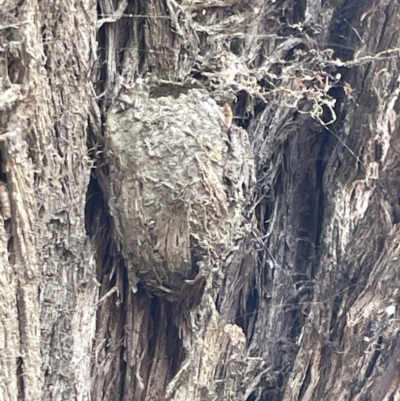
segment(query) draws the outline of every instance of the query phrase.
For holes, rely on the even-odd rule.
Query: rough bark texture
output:
[[[155,400],[370,401],[400,400],[400,339],[398,318],[399,290],[400,191],[399,90],[400,6],[397,1],[315,0],[216,0],[58,1],[0,1],[0,400]],[[204,169],[197,178],[214,176],[209,202],[216,208],[226,203],[224,218],[235,222],[219,255],[215,248],[202,262],[196,253],[192,220],[179,210],[156,208],[140,224],[146,235],[135,237],[128,203],[117,196],[123,185],[131,187],[124,177],[137,177],[132,206],[143,200],[141,190],[152,191],[158,203],[172,194],[150,183],[137,148],[146,144],[151,167],[153,118],[167,135],[182,135],[187,123],[209,131],[212,145],[188,140],[199,160],[214,159],[216,170]],[[202,92],[210,100],[215,114],[203,107],[192,121],[184,111],[191,108],[191,94]],[[135,150],[128,158],[115,139],[120,130],[110,130],[110,122],[134,137]],[[228,193],[238,182],[231,177],[250,177],[254,158],[256,182],[237,186],[243,193],[230,204]],[[253,153],[235,153],[234,138],[246,130]],[[152,252],[155,243],[168,263],[139,266]],[[167,247],[170,242],[161,222],[168,219],[171,237],[185,245],[181,255]],[[173,297],[168,297],[173,269],[183,261],[185,265]],[[137,102],[137,83],[148,85],[145,102]],[[117,120],[131,113],[138,119],[131,129]],[[176,108],[176,118],[163,118],[163,107]],[[158,138],[172,154],[181,146]],[[178,189],[184,176],[177,174],[176,181],[163,180]],[[139,280],[134,294],[131,263]],[[160,270],[168,278],[160,291]],[[237,160],[238,168],[229,171],[229,160]],[[233,127],[229,129],[229,107],[233,110]],[[217,219],[213,229],[226,226]],[[164,159],[159,169],[172,166]],[[112,113],[123,102],[124,111]],[[183,200],[196,203],[192,195]],[[144,105],[153,110],[147,116]],[[160,224],[153,230],[152,219]]]
[[[0,77],[1,82],[0,119],[2,139],[1,148],[2,211],[1,232],[0,346],[1,362],[0,398],[4,400],[34,400],[89,399],[91,351],[95,330],[95,319],[97,295],[94,254],[85,230],[85,205],[91,165],[86,144],[89,110],[92,104],[93,92],[90,77],[95,48],[95,3],[77,1],[53,3],[30,1],[18,2],[6,1],[0,3],[1,39]]]

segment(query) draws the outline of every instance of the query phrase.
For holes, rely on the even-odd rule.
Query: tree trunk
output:
[[[148,0],[40,2],[11,0],[0,3],[0,259],[0,400],[124,400],[369,401],[400,400],[400,340],[398,319],[400,188],[396,160],[400,160],[399,125],[399,5],[397,1],[315,0],[228,0]]]

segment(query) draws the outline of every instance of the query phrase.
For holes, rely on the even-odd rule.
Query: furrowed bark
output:
[[[200,0],[192,1],[156,0],[154,1],[0,2],[0,287],[0,398],[7,400],[181,400],[312,401],[317,400],[386,401],[399,399],[398,251],[399,231],[398,157],[399,109],[398,95],[399,6],[394,0],[358,2],[354,0],[321,1]],[[169,245],[173,228],[160,244],[162,226],[152,231],[153,220],[173,212],[164,209],[145,219],[142,237],[126,226],[132,214],[121,212],[117,189],[132,182],[119,175],[121,171],[146,190],[152,188],[159,204],[170,192],[159,192],[144,173],[155,157],[152,120],[169,125],[159,132],[169,135],[164,144],[174,151],[181,131],[207,128],[210,139],[219,131],[223,141],[202,145],[192,137],[186,146],[200,146],[195,153],[218,162],[210,198],[237,185],[231,174],[251,175],[254,162],[255,181],[237,186],[247,197],[239,202],[241,209],[219,255],[214,249],[203,267],[190,247],[177,255],[162,250],[168,261],[192,262],[175,287],[169,286],[176,278],[164,263],[143,266],[152,253],[146,249],[132,252],[131,243]],[[118,165],[130,141],[120,151],[113,141],[109,115],[120,103],[125,105],[113,118],[125,118],[131,107],[144,115],[124,126],[124,135],[150,136],[142,142],[134,136],[135,152],[145,143],[150,162],[134,166],[144,152]],[[214,114],[204,109],[193,124],[184,112],[192,107],[194,93],[203,93],[201,102],[213,101]],[[238,146],[244,153],[234,152],[235,132],[248,135],[251,147]],[[165,109],[176,107],[176,118],[162,119]],[[146,100],[137,103],[139,85],[146,86]],[[132,292],[132,270],[138,275],[137,292]],[[219,156],[238,162],[231,171]],[[188,224],[182,223],[177,232],[186,238]],[[233,111],[232,128],[228,122],[229,107]],[[167,168],[169,160],[160,160],[160,168]],[[228,217],[235,206],[227,201]],[[167,226],[177,228],[172,216]]]

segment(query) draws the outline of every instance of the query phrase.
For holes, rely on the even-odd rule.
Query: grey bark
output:
[[[399,29],[400,6],[396,0],[358,2],[354,0],[323,1],[197,0],[193,1],[147,0],[114,2],[77,0],[60,2],[0,1],[0,400],[181,400],[312,401],[316,400],[377,401],[400,400],[400,344],[398,316],[399,202]],[[200,253],[190,240],[196,233],[202,242],[208,236],[190,226],[189,212],[168,217],[171,226],[179,219],[182,253],[162,250],[163,263],[146,263],[164,226],[154,231],[149,217],[136,237],[127,209],[145,198],[124,177],[140,177],[131,181],[160,203],[173,192],[158,192],[141,166],[132,162],[146,156],[138,152],[146,135],[153,136],[149,117],[162,124],[169,139],[186,131],[185,123],[198,131],[206,127],[211,139],[210,153],[200,140],[188,140],[187,157],[212,158],[216,169],[196,170],[200,177],[215,175],[214,207],[221,206],[231,231],[207,209],[206,215],[218,220],[206,229],[223,229],[225,240],[219,255],[214,243]],[[124,110],[112,116],[114,124],[131,113],[138,120],[123,132],[136,146],[129,159],[124,159],[125,150],[115,146],[115,130],[110,130],[110,115],[122,101]],[[215,115],[197,110],[193,122],[184,111],[207,99],[216,101]],[[148,87],[147,100],[138,104],[135,85],[140,77]],[[233,111],[233,127],[227,129],[223,107],[226,102]],[[236,133],[244,145],[248,134],[253,156],[243,144],[235,154],[233,143]],[[148,216],[161,221],[171,211],[154,208]],[[123,186],[134,203],[121,204],[117,195]],[[229,199],[227,193],[239,183],[244,195]],[[256,179],[251,188],[243,177],[250,177],[254,158]],[[176,110],[176,118],[163,118],[164,107]],[[164,142],[173,156],[179,141]],[[205,98],[193,101],[194,93],[202,93]],[[183,198],[195,205],[196,197]],[[165,273],[167,286],[158,278]],[[175,261],[183,270],[173,271]],[[134,294],[133,275],[138,279]],[[227,168],[236,159],[237,168]]]

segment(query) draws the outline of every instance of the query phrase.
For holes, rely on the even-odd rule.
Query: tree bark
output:
[[[90,241],[85,230],[85,206],[91,166],[86,144],[90,109],[94,103],[90,75],[95,55],[96,15],[95,2],[61,2],[55,3],[6,1],[1,3],[1,134],[2,223],[1,228],[1,326],[1,398],[5,400],[89,399],[91,351],[94,336],[98,291],[95,281],[95,261]]]
[[[358,2],[354,0],[308,1],[213,0],[179,1],[170,0],[37,2],[0,1],[0,400],[184,400],[309,401],[324,400],[379,401],[400,400],[400,341],[398,317],[400,188],[398,175],[399,145],[399,3],[393,0]],[[193,223],[197,197],[180,197],[188,208],[147,208],[153,198],[161,205],[183,183],[210,194],[200,226]],[[149,178],[173,177],[172,156],[154,154],[160,143],[174,156],[183,132],[189,138],[182,144],[182,167],[191,156],[203,166],[189,176],[179,175],[162,188]],[[159,251],[172,240],[159,234],[176,224],[185,252]],[[140,201],[151,213],[137,226],[133,226]],[[160,157],[160,175],[145,175],[156,157]],[[167,110],[174,110],[176,118],[163,118]],[[114,142],[123,125],[123,142]],[[122,205],[121,192],[133,198]]]

